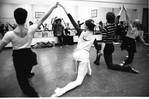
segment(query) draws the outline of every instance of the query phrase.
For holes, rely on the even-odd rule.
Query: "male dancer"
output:
[[[17,25],[17,27],[12,31],[7,32],[0,43],[0,53],[1,53],[3,48],[9,43],[11,42],[13,47],[13,61],[16,72],[17,79],[20,86],[20,87],[25,95],[29,97],[37,97],[39,96],[37,92],[35,91],[33,87],[30,86],[28,79],[28,78],[32,76],[30,76],[32,68],[35,65],[37,65],[36,53],[32,52],[31,47],[32,37],[33,39],[34,34],[40,25],[45,21],[55,8],[57,8],[58,3],[56,3],[49,11],[34,24],[32,25],[28,28],[25,27],[25,24],[27,16],[27,11],[25,9],[21,8],[17,8],[14,12],[14,17],[16,21]],[[32,77],[34,75],[33,73]]]

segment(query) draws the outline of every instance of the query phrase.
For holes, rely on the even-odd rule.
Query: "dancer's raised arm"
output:
[[[131,25],[129,16],[127,10],[125,6],[123,6],[124,12],[125,10],[126,17],[126,21],[129,29],[132,29],[132,25]]]
[[[115,24],[118,25],[119,21],[120,18],[123,10],[123,7],[120,7],[120,10],[117,16],[116,15]]]
[[[77,32],[79,36],[80,36],[80,35],[83,30],[79,28],[79,27],[71,15],[71,14],[66,11],[65,7],[60,4],[59,4],[64,10],[70,20]]]
[[[58,2],[53,6],[52,7],[43,17],[42,17],[34,24],[37,24],[38,27],[46,20],[55,8],[57,8],[57,7],[59,3]]]

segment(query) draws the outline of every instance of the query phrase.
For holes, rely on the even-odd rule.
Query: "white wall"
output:
[[[0,4],[0,21],[5,22],[6,21],[14,23],[15,21],[13,17],[14,8],[15,9],[19,7],[25,8],[24,7],[26,6],[22,4]]]
[[[134,9],[127,9],[130,19],[131,20],[133,20],[137,18],[137,16],[138,10],[134,11]],[[126,16],[124,11],[123,11],[121,16],[120,21],[122,21],[126,20]],[[121,10],[118,8],[114,8],[114,12],[116,16],[119,12]]]
[[[51,19],[57,16],[59,18],[63,18],[65,22],[66,23],[70,23],[70,22],[66,14],[62,8],[60,7],[56,9],[52,12],[52,13],[44,23],[48,23],[50,26],[51,28]],[[36,18],[35,17],[35,12],[42,12],[46,13],[51,7],[51,5],[34,5],[36,4],[30,6],[32,6],[32,18],[29,20],[32,20],[34,22],[38,19]],[[69,13],[70,11],[72,15],[76,20],[77,14],[77,7],[75,6],[65,6],[65,7]]]
[[[91,18],[91,9],[92,10],[97,9],[97,15],[99,15],[95,18],[92,18],[93,20],[94,19],[97,24],[100,21],[106,22],[105,17],[105,16],[108,11],[112,11],[112,8],[114,8],[114,13],[117,14],[119,10],[118,8],[124,4],[129,10],[130,8],[129,12],[131,19],[137,18],[141,20],[139,21],[142,21],[142,18],[143,8],[147,8],[147,0],[57,0],[63,5],[66,7],[67,11],[71,13],[77,22],[77,20],[80,20],[81,22]],[[38,19],[35,19],[35,12],[47,12],[49,8],[50,10],[51,5],[54,0],[0,0],[0,21],[13,23],[15,22],[13,18],[13,11],[18,7],[22,7],[28,10],[28,16],[27,23],[31,20],[35,22]],[[57,16],[64,19],[65,21],[70,23],[70,22],[66,15],[62,9],[63,8],[58,7],[58,8],[54,10],[54,11],[51,15],[45,22],[46,23],[50,23],[52,18],[56,16]],[[121,20],[125,20],[125,16],[123,12],[121,19]],[[138,9],[136,10],[138,11],[134,12],[130,9]]]

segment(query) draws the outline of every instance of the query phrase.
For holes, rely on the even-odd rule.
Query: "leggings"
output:
[[[129,64],[132,63],[134,56],[134,52],[132,52],[128,51],[128,57],[125,61],[125,64]]]
[[[33,52],[32,52],[30,48],[26,48],[28,49],[13,50],[13,61],[16,72],[16,75],[18,82],[19,85],[24,94],[29,97],[38,97],[38,93],[34,90],[34,88],[30,86],[28,78],[31,71],[33,67],[33,66],[37,64],[36,54]]]
[[[127,67],[121,66],[118,64],[113,64],[112,54],[114,51],[114,45],[112,44],[106,44],[104,50],[104,56],[105,62],[108,68],[109,69],[122,71],[129,72],[130,71],[130,67],[128,65]]]
[[[28,79],[28,76],[33,66],[29,66],[31,67],[27,68],[28,67],[20,69],[16,66],[15,65],[16,74],[19,85],[25,95],[29,97],[38,97],[38,93],[34,90],[34,88],[30,86]]]

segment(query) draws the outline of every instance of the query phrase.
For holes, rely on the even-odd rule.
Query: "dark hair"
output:
[[[115,14],[112,12],[108,12],[106,15],[106,19],[108,23],[114,23],[115,21]]]
[[[97,25],[95,25],[93,20],[91,19],[88,20],[87,21],[86,19],[85,24],[89,30],[94,31],[94,27]]]
[[[103,26],[103,22],[101,21],[98,23],[102,26]]]
[[[63,21],[59,18],[54,21],[57,23]]]
[[[14,17],[17,23],[18,24],[22,25],[23,24],[26,22],[27,15],[27,11],[25,9],[21,8],[17,8],[14,12]]]
[[[122,21],[120,21],[120,24],[123,25],[125,23]]]

